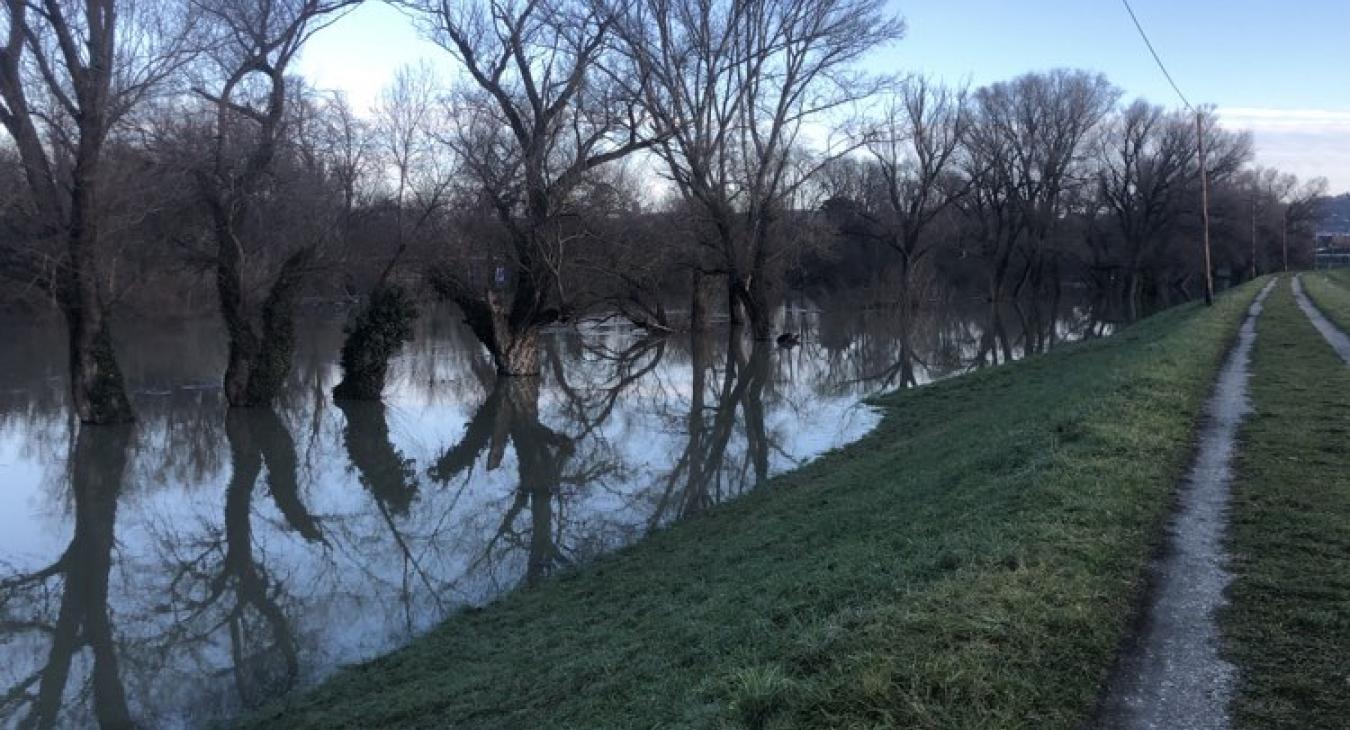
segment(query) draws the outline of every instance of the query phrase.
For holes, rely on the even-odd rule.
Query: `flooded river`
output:
[[[62,331],[56,322],[9,319],[0,323],[0,727],[201,727],[215,724],[280,694],[317,681],[336,668],[401,646],[459,607],[481,605],[761,486],[769,477],[861,437],[880,417],[860,400],[870,394],[948,376],[1107,331],[1084,306],[1001,308],[963,299],[904,321],[891,313],[799,301],[780,314],[781,329],[802,333],[802,346],[785,350],[731,336],[725,331],[651,339],[628,327],[598,323],[548,333],[542,378],[497,380],[484,353],[450,311],[428,314],[419,320],[417,338],[393,364],[385,403],[335,403],[327,394],[336,381],[342,318],[314,316],[306,322],[290,388],[273,409],[226,409],[219,385],[226,350],[220,325],[210,322],[120,326],[119,347],[140,420],[130,427],[78,428],[67,405]]]

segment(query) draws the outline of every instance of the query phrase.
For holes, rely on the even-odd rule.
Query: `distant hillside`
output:
[[[1318,227],[1319,233],[1350,234],[1350,192],[1336,196],[1323,198],[1320,202],[1321,220]]]

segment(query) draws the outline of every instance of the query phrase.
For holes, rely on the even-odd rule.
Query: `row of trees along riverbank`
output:
[[[666,0],[400,1],[425,34],[445,51],[445,62],[401,71],[368,114],[295,75],[294,62],[308,40],[358,4],[358,0],[93,0],[84,3],[10,1],[0,25],[0,118],[11,142],[0,147],[0,274],[8,280],[3,305],[58,309],[69,327],[72,401],[81,421],[107,423],[134,417],[113,348],[112,313],[219,311],[231,342],[223,386],[231,406],[266,405],[289,372],[297,302],[306,294],[357,301],[343,354],[342,397],[379,398],[386,362],[407,338],[418,300],[434,295],[455,302],[503,375],[537,374],[539,330],[598,311],[617,312],[650,329],[699,328],[721,312],[762,340],[772,336],[772,312],[788,285],[867,288],[877,302],[907,305],[939,287],[975,285],[994,300],[1084,284],[1121,296],[1128,307],[1191,296],[1201,281],[1198,134],[1205,136],[1216,269],[1240,279],[1309,259],[1312,204],[1322,185],[1253,167],[1249,137],[1142,101],[1129,102],[1100,74],[1059,68],[972,90],[927,79],[864,73],[857,62],[902,37],[905,27],[879,0]]]

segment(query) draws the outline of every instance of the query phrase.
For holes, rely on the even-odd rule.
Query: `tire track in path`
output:
[[[1314,326],[1333,349],[1346,363],[1350,365],[1350,338],[1338,327],[1324,316],[1303,290],[1300,274],[1293,279],[1293,291],[1297,304]]]
[[[1152,566],[1152,587],[1141,630],[1118,664],[1108,686],[1101,716],[1103,727],[1112,730],[1227,730],[1230,726],[1228,711],[1237,669],[1221,657],[1217,612],[1225,603],[1224,592],[1232,580],[1224,542],[1238,430],[1250,409],[1248,394],[1251,353],[1264,300],[1277,282],[1272,281],[1255,297],[1220,370],[1198,434],[1197,449],[1187,476],[1180,487],[1164,551]]]

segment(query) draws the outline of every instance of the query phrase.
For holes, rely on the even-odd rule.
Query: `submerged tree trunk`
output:
[[[532,325],[513,326],[506,318],[495,318],[491,325],[489,350],[493,357],[495,367],[498,375],[510,377],[526,377],[540,375],[539,328]]]
[[[757,341],[773,340],[773,328],[772,305],[767,287],[762,278],[752,276],[744,280],[735,282],[732,289],[731,308],[734,317],[736,310],[736,301],[741,304],[752,338]],[[733,327],[741,323],[733,318]]]
[[[494,400],[502,407],[495,419],[499,425],[489,452],[489,468],[493,468],[491,453],[502,451],[508,435],[515,449],[519,481],[512,507],[503,521],[499,535],[512,525],[528,504],[530,519],[525,585],[535,587],[559,565],[568,562],[556,542],[554,531],[554,501],[560,498],[563,470],[576,451],[572,438],[541,423],[538,406],[540,387],[539,380],[532,378],[511,378],[498,381],[493,390],[505,392]]]
[[[694,332],[690,340],[691,398],[687,421],[688,442],[686,452],[688,474],[682,503],[679,512],[681,518],[700,513],[710,506],[713,500],[708,492],[707,449],[705,442],[706,423],[705,418],[706,385],[710,343],[707,337]]]
[[[747,310],[749,314],[751,334],[756,341],[765,341],[772,340],[774,335],[773,318],[773,305],[768,288],[767,277],[763,276],[755,276],[751,280],[747,289]]]
[[[336,399],[378,400],[382,397],[389,361],[413,335],[411,324],[418,314],[405,290],[397,285],[378,284],[372,291],[369,297],[346,327],[346,335],[339,359],[344,377],[332,391]]]
[[[93,312],[80,304],[68,304],[62,308],[68,324],[69,340],[69,363],[73,404],[80,422],[88,424],[112,424],[134,421],[134,413],[127,395],[123,378],[113,347],[106,314],[96,302]]]
[[[381,507],[394,515],[407,516],[419,490],[419,482],[413,460],[406,457],[394,444],[390,438],[384,404],[378,401],[364,402],[348,399],[339,399],[336,404],[347,420],[343,430],[343,442],[350,461],[357,473],[359,481],[372,495]]]
[[[454,302],[463,311],[465,323],[491,355],[497,374],[501,376],[537,376],[540,372],[539,334],[544,325],[560,320],[561,314],[557,308],[544,307],[528,281],[523,280],[512,290],[500,283],[495,275],[486,290],[465,282],[449,272],[434,269],[428,273],[428,281],[442,298]]]
[[[98,292],[95,254],[98,241],[96,186],[94,166],[99,153],[97,148],[86,139],[77,154],[71,202],[68,258],[65,279],[61,284],[63,307],[69,330],[69,356],[72,396],[78,417],[83,423],[96,424],[122,423],[132,421],[134,416],[113,347],[106,308]],[[81,130],[85,135],[96,136],[95,130]]]
[[[291,255],[284,263],[258,313],[254,315],[247,304],[243,288],[242,249],[231,233],[222,236],[217,268],[217,284],[222,315],[225,321],[229,340],[229,350],[224,385],[227,403],[238,408],[269,405],[279,392],[290,372],[294,347],[293,313],[303,272],[312,254],[312,249],[303,249]]]
[[[501,293],[493,291],[488,293],[485,301],[457,299],[465,313],[465,321],[478,338],[488,348],[499,376],[537,376],[540,372],[538,337],[541,325],[512,316],[504,297]]]
[[[746,445],[755,476],[755,488],[767,479],[770,445],[764,417],[763,392],[769,378],[771,346],[758,340],[753,346],[749,358],[740,364],[740,376],[745,383],[742,396],[742,409],[745,420]]]
[[[690,332],[700,332],[705,331],[710,327],[709,306],[710,293],[708,278],[704,273],[694,268],[691,278],[691,290],[689,328]]]
[[[498,374],[508,376],[537,376],[540,372],[540,356],[538,340],[539,330],[534,327],[527,327],[520,331],[508,331],[503,333],[501,343],[502,353],[497,360]]]
[[[728,318],[729,324],[732,329],[738,329],[743,326],[744,322],[741,297],[740,296],[738,283],[734,276],[728,275],[727,280],[727,292],[726,296],[728,312]]]

